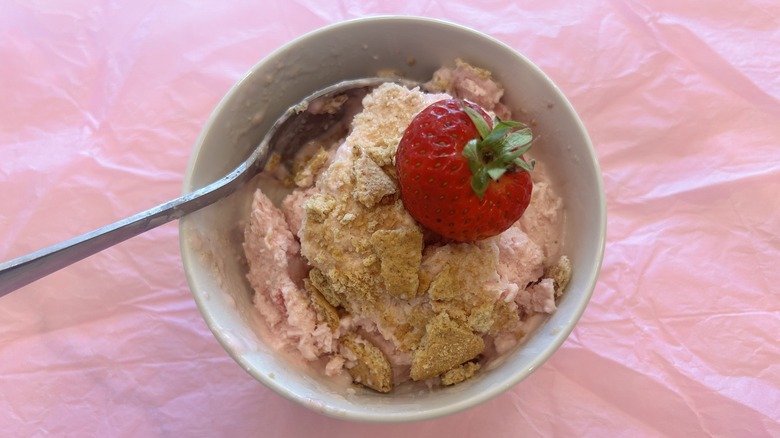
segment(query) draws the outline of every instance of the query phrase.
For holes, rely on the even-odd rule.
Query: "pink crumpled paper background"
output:
[[[776,1],[699,2],[622,0],[573,2],[432,0],[387,2],[301,0],[256,2],[141,1],[1,1],[0,5],[0,260],[7,260],[118,220],[178,196],[188,157],[202,126],[224,93],[255,63],[283,43],[326,24],[373,14],[408,14],[446,19],[483,31],[511,45],[541,67],[568,96],[590,133],[603,170],[609,214],[607,253],[592,302],[567,342],[543,367],[509,392],[467,412],[421,423],[390,425],[351,423],[321,416],[283,399],[254,380],[227,356],[203,322],[187,287],[180,258],[176,223],[169,224],[112,248],[0,299],[0,436],[375,436],[780,436],[780,270],[780,4]]]

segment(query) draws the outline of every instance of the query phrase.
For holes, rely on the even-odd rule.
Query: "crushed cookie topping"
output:
[[[401,202],[393,160],[400,139],[414,115],[431,103],[431,96],[387,82],[363,99],[363,112],[354,117],[351,131],[338,151],[317,150],[297,163],[290,178],[306,195],[298,205],[300,219],[294,228],[300,243],[300,253],[309,264],[301,288],[309,299],[307,312],[316,314],[317,325],[329,329],[338,351],[328,350],[329,370],[343,367],[356,383],[382,393],[390,392],[398,382],[394,381],[393,367],[403,366],[405,378],[417,381],[436,379],[443,385],[454,385],[474,376],[482,366],[480,360],[491,337],[512,335],[518,340],[523,337],[521,319],[524,311],[501,284],[499,258],[503,250],[498,237],[471,243],[430,241],[422,228],[408,213]],[[564,256],[546,270],[544,276],[554,283],[557,297],[571,279],[571,262]],[[459,64],[459,72],[474,78],[490,80],[488,73]],[[440,76],[438,86],[446,88],[448,77]],[[258,227],[252,232],[264,236]]]
[[[340,343],[342,347],[347,349],[355,359],[352,363],[347,366],[347,370],[355,382],[363,385],[382,393],[389,392],[393,387],[393,378],[392,369],[387,359],[380,349],[359,335],[354,333],[348,333],[341,337]]]
[[[417,295],[419,282],[418,273],[422,257],[423,239],[422,233],[416,226],[393,230],[377,230],[371,236],[371,242],[380,260],[380,271],[388,293],[403,299],[411,299]]]
[[[411,376],[413,380],[425,380],[439,375],[459,366],[465,362],[471,360],[482,352],[485,346],[482,338],[473,333],[469,327],[461,322],[450,318],[447,313],[441,313],[432,318],[426,326],[426,332],[418,349],[414,352],[412,357]]]
[[[353,191],[353,197],[367,208],[371,208],[387,196],[397,193],[397,183],[389,176],[369,156],[364,154],[355,160],[353,169],[355,180],[355,185]]]

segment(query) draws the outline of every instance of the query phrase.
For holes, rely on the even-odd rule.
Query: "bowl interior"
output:
[[[229,354],[253,376],[283,396],[330,416],[366,421],[406,421],[426,419],[456,412],[499,395],[538,368],[566,339],[590,299],[600,267],[604,246],[606,211],[600,171],[588,136],[576,113],[557,87],[533,64],[506,45],[467,28],[435,20],[405,17],[375,17],[332,25],[295,40],[266,57],[233,87],[212,114],[198,141],[186,172],[183,189],[186,193],[213,182],[233,168],[257,146],[272,123],[287,109],[310,93],[342,80],[376,75],[378,71],[391,69],[415,80],[426,81],[441,65],[452,65],[457,58],[490,70],[506,89],[504,101],[521,119],[532,120],[545,141],[536,148],[535,157],[545,164],[566,205],[568,218],[563,245],[573,264],[573,276],[557,310],[518,351],[504,358],[505,363],[461,384],[431,391],[401,390],[385,396],[368,390],[344,391],[342,382],[329,380],[287,356],[276,352],[263,335],[264,327],[252,305],[252,292],[245,278],[246,266],[241,248],[243,224],[249,210],[253,188],[249,186],[232,196],[180,220],[180,243],[184,265],[192,293],[210,329]]]

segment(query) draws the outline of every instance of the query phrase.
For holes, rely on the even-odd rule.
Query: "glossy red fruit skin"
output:
[[[478,136],[477,129],[461,106],[461,100],[447,99],[433,104],[421,111],[412,121],[400,141],[396,155],[396,168],[401,197],[405,207],[414,219],[427,228],[447,238],[463,242],[470,242],[497,235],[506,230],[521,217],[530,202],[532,191],[531,173],[513,168],[496,181],[491,181],[482,200],[477,196],[471,186],[471,171],[467,159],[462,152],[467,142]],[[492,127],[492,122],[482,109],[472,103],[466,103],[480,113]]]

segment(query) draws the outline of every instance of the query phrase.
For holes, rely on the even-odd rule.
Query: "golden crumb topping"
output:
[[[557,263],[549,268],[545,273],[545,277],[552,278],[555,286],[555,293],[556,297],[560,297],[571,279],[572,271],[572,266],[570,261],[566,255],[560,257]]]
[[[313,185],[316,175],[322,171],[328,162],[329,156],[327,152],[324,148],[320,147],[314,154],[302,163],[296,163],[293,168],[293,180],[296,186],[304,188]]]
[[[432,318],[426,326],[426,332],[419,347],[412,355],[411,376],[413,380],[423,380],[435,377],[458,366],[482,353],[485,346],[482,338],[474,334],[468,326],[456,320],[452,319],[445,313],[441,313]]]
[[[433,278],[428,292],[433,300],[449,300],[461,295],[463,291],[473,291],[479,289],[486,283],[497,280],[496,267],[498,260],[498,251],[496,245],[483,245],[464,243],[455,243],[432,249],[426,256],[426,264],[439,264],[445,266]]]
[[[334,333],[339,328],[340,320],[337,310],[324,296],[308,278],[304,280],[304,285],[309,294],[312,306],[317,314],[319,321],[324,321]]]
[[[400,298],[409,299],[417,295],[419,282],[418,273],[422,257],[423,236],[418,227],[414,226],[393,230],[377,230],[371,236],[371,242],[380,260],[380,271],[386,288],[389,293]]]
[[[397,315],[384,306],[384,295],[412,297],[417,294],[417,280],[422,249],[422,238],[415,222],[406,211],[397,195],[397,185],[393,172],[383,166],[392,167],[392,159],[399,139],[414,114],[425,106],[423,93],[392,84],[384,84],[364,99],[364,110],[353,120],[353,129],[345,141],[344,152],[337,153],[337,157],[316,183],[318,192],[304,203],[305,214],[300,232],[302,253],[325,277],[330,288],[339,296],[343,296],[349,312],[377,318],[391,326],[396,326]],[[393,236],[403,238],[402,249],[393,248],[391,240]]]
[[[423,93],[409,90],[404,87],[391,83],[387,83],[380,86],[363,100],[364,110],[356,116],[353,122],[353,131],[347,140],[348,145],[362,150],[380,167],[392,165],[398,144],[406,128],[416,114],[428,105]]]
[[[468,362],[441,374],[441,383],[446,386],[457,384],[473,376],[482,366],[476,362]]]
[[[342,305],[341,300],[336,291],[333,290],[324,274],[318,268],[312,268],[309,272],[308,280],[312,287],[316,289],[331,306],[338,307]]]
[[[340,338],[340,345],[348,350],[346,356],[355,358],[346,368],[354,381],[382,393],[389,392],[393,387],[393,376],[391,366],[387,359],[380,349],[364,338],[354,333],[348,333]]]
[[[380,202],[384,197],[395,194],[397,190],[397,183],[386,174],[379,165],[375,163],[368,155],[363,155],[355,160],[353,169],[355,180],[355,185],[353,191],[354,198],[366,207],[370,208]]]
[[[336,205],[336,200],[331,196],[324,194],[316,194],[303,203],[304,208],[306,215],[306,217],[316,222],[324,222]]]
[[[392,84],[383,84],[365,98],[363,111],[354,118],[351,131],[324,171],[318,171],[324,155],[315,154],[302,169],[303,175],[317,174],[312,193],[303,203],[303,218],[299,232],[301,252],[312,267],[304,283],[319,321],[326,322],[334,332],[348,331],[339,338],[349,373],[354,381],[381,392],[391,391],[393,384],[392,364],[379,348],[353,330],[367,330],[364,335],[379,335],[406,360],[395,365],[411,366],[410,375],[416,381],[439,377],[444,385],[454,384],[471,377],[481,366],[475,359],[485,348],[483,337],[509,332],[523,336],[518,305],[512,297],[505,298],[499,275],[500,238],[494,238],[475,243],[432,243],[426,246],[423,231],[405,209],[399,197],[393,161],[398,143],[411,119],[431,101],[424,93]],[[570,265],[562,258],[549,274],[562,290],[570,276]],[[369,328],[357,324],[355,320],[372,322]]]
[[[420,90],[411,90],[392,84],[384,84],[364,99],[364,111],[353,120],[353,129],[333,162],[317,181],[315,193],[303,204],[305,214],[300,232],[302,253],[313,267],[307,283],[315,291],[314,306],[325,321],[335,325],[335,307],[343,307],[346,312],[376,321],[378,328],[399,350],[411,353],[413,358],[413,379],[423,379],[439,375],[473,358],[485,347],[481,336],[495,327],[509,327],[517,321],[516,306],[513,320],[510,303],[497,304],[497,247],[494,242],[482,244],[447,244],[424,249],[423,233],[399,200],[392,161],[399,139],[412,117],[427,104]],[[364,373],[361,367],[351,373]],[[344,342],[354,342],[348,336]]]

